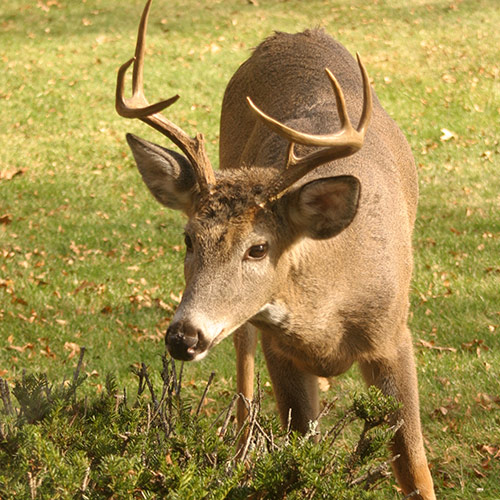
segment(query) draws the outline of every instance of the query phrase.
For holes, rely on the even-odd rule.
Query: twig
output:
[[[286,439],[288,442],[291,431],[292,421],[292,409],[290,408],[288,412],[287,422],[286,435]]]
[[[179,371],[179,375],[176,386],[176,394],[175,392],[176,397],[179,397],[180,395],[181,390],[182,386],[182,378],[183,374],[184,362],[181,362],[181,366]],[[172,359],[172,364],[174,367],[175,369],[175,363],[173,357]]]
[[[412,492],[404,497],[403,500],[405,500],[418,495],[420,494],[420,491],[417,489]]]
[[[0,379],[0,393],[4,406],[5,410],[8,415],[14,415],[15,413],[12,406],[12,402],[10,396],[10,390],[7,381],[1,378]]]
[[[247,426],[248,428],[250,417],[250,401],[241,393],[240,393],[236,396],[242,400],[246,408],[247,412],[245,419],[242,424],[239,428],[236,434],[233,439],[233,443],[238,442],[239,442],[241,436],[246,429]],[[231,461],[238,456],[239,452],[239,449],[236,455]]]
[[[89,465],[86,470],[83,480],[81,488],[81,492],[85,492],[88,486],[89,482],[91,467],[90,465]]]
[[[139,370],[135,368],[135,366],[134,365],[133,370],[138,377],[138,386],[136,399],[138,399],[140,395],[141,396],[145,389],[146,385],[143,372],[142,369]]]
[[[80,372],[82,367],[83,359],[85,352],[86,349],[83,345],[80,349],[79,359],[77,365],[73,374],[73,386],[75,386],[77,382],[80,375]]]
[[[396,455],[389,460],[382,463],[378,466],[373,469],[368,470],[366,473],[351,481],[350,480],[349,486],[351,487],[361,483],[365,481],[364,489],[368,489],[372,484],[383,478],[384,478],[391,474],[388,471],[389,465],[398,459],[401,455]]]
[[[147,420],[146,435],[149,435],[149,433],[151,425],[152,418],[151,417],[151,406],[148,402],[147,407]]]
[[[197,408],[195,415],[198,416],[200,412],[207,394],[210,386],[215,376],[215,372],[212,372],[207,383],[204,391]]]
[[[355,419],[354,412],[351,408],[345,414],[340,421],[337,422],[325,435],[325,440],[331,436],[331,442],[334,443],[338,436],[347,425]]]
[[[338,398],[337,396],[333,398],[333,400],[326,404],[322,410],[321,410],[316,419],[319,422],[324,416],[328,414],[337,401],[338,401],[339,397]]]
[[[145,379],[147,385],[150,392],[155,409],[158,407],[158,401],[157,401],[155,393],[154,388],[149,378],[149,376],[147,372],[147,368],[145,362],[141,363],[141,364],[143,375]]]
[[[38,478],[34,477],[30,471],[28,471],[28,478],[30,490],[31,497],[32,499],[36,499],[37,493],[37,491],[42,481],[42,478],[36,479]]]
[[[242,450],[240,455],[240,459],[243,463],[246,458],[249,451],[250,445],[254,432],[257,414],[257,408],[255,405],[251,405],[249,416],[249,424],[248,422],[249,428],[248,433]]]
[[[232,399],[229,405],[219,413],[210,426],[210,430],[215,426],[224,413],[226,414],[223,424],[219,433],[219,438],[224,438],[233,410],[237,400],[238,400],[239,396],[238,394],[235,394]]]
[[[272,428],[271,431],[271,435],[268,435],[258,421],[256,419],[255,424],[256,429],[261,433],[261,434],[269,444],[271,449],[279,449],[279,448],[274,442],[273,436],[272,433]]]

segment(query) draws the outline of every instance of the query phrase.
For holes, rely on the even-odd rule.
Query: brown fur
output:
[[[310,421],[317,417],[319,410],[317,378],[341,374],[358,361],[367,384],[374,384],[404,403],[398,418],[405,419],[393,442],[393,453],[402,455],[393,468],[405,494],[420,489],[420,499],[431,500],[435,498],[425,455],[420,427],[417,382],[410,334],[407,327],[408,295],[412,266],[411,236],[415,218],[418,192],[415,164],[404,136],[374,96],[373,116],[362,149],[353,156],[323,165],[296,183],[286,195],[269,206],[259,203],[259,195],[284,165],[287,143],[258,121],[245,102],[248,95],[265,113],[299,131],[322,135],[340,128],[335,99],[323,69],[330,68],[342,87],[352,123],[358,123],[363,103],[362,82],[356,62],[344,48],[321,30],[294,34],[277,33],[265,40],[238,70],[227,86],[222,107],[220,138],[220,169],[210,193],[198,191],[186,162],[148,142],[128,136],[141,173],[155,196],[167,206],[184,210],[189,218],[186,228],[188,247],[185,264],[186,290],[166,337],[172,354],[183,359],[200,359],[215,345],[234,331],[237,356],[238,391],[250,400],[253,395],[253,361],[257,328],[262,332],[262,344],[282,420],[286,422],[291,408],[292,427],[306,433]],[[251,257],[261,245],[269,252],[261,260]],[[242,404],[237,411],[240,423],[246,411]],[[298,154],[303,154],[311,148],[296,147]]]

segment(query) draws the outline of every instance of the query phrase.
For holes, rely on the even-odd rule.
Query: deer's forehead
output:
[[[221,226],[232,226],[245,225],[253,222],[258,212],[262,210],[259,205],[260,197],[264,187],[261,179],[254,179],[248,173],[236,171],[228,175],[229,178],[222,177],[218,179],[216,184],[210,193],[199,199],[195,213],[192,219],[197,226],[207,228]]]
[[[190,219],[186,227],[186,231],[195,235],[204,246],[217,246],[219,251],[226,247],[232,247],[247,237],[249,233],[253,232],[256,226],[262,226],[265,221],[270,222],[272,215],[268,208],[262,208],[259,204],[261,194],[265,185],[262,181],[262,176],[255,176],[252,168],[220,175],[215,186],[209,195],[199,199],[196,211]]]
[[[199,256],[207,258],[211,261],[216,258],[217,262],[222,261],[231,260],[234,253],[245,246],[245,242],[252,230],[252,224],[230,221],[226,223],[220,223],[200,224],[198,220],[197,222],[190,221],[186,227],[186,232],[194,239]]]

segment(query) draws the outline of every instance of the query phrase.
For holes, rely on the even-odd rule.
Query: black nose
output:
[[[204,350],[203,333],[189,322],[185,321],[180,321],[170,325],[167,331],[166,338],[166,344],[170,354],[175,359],[186,361],[192,360],[198,352],[202,352]]]

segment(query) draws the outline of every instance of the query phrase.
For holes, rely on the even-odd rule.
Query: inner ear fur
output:
[[[335,236],[345,229],[353,220],[357,211],[360,192],[360,183],[358,179],[352,176],[340,176],[317,179],[306,184],[297,189],[288,199],[288,211],[291,222],[295,226],[299,233],[314,239],[326,239]]]
[[[145,183],[155,198],[162,204],[173,209],[181,210],[188,214],[192,211],[197,188],[194,172],[192,167],[187,158],[176,152],[162,147],[131,134],[127,134],[126,138],[134,156],[138,168]]]

